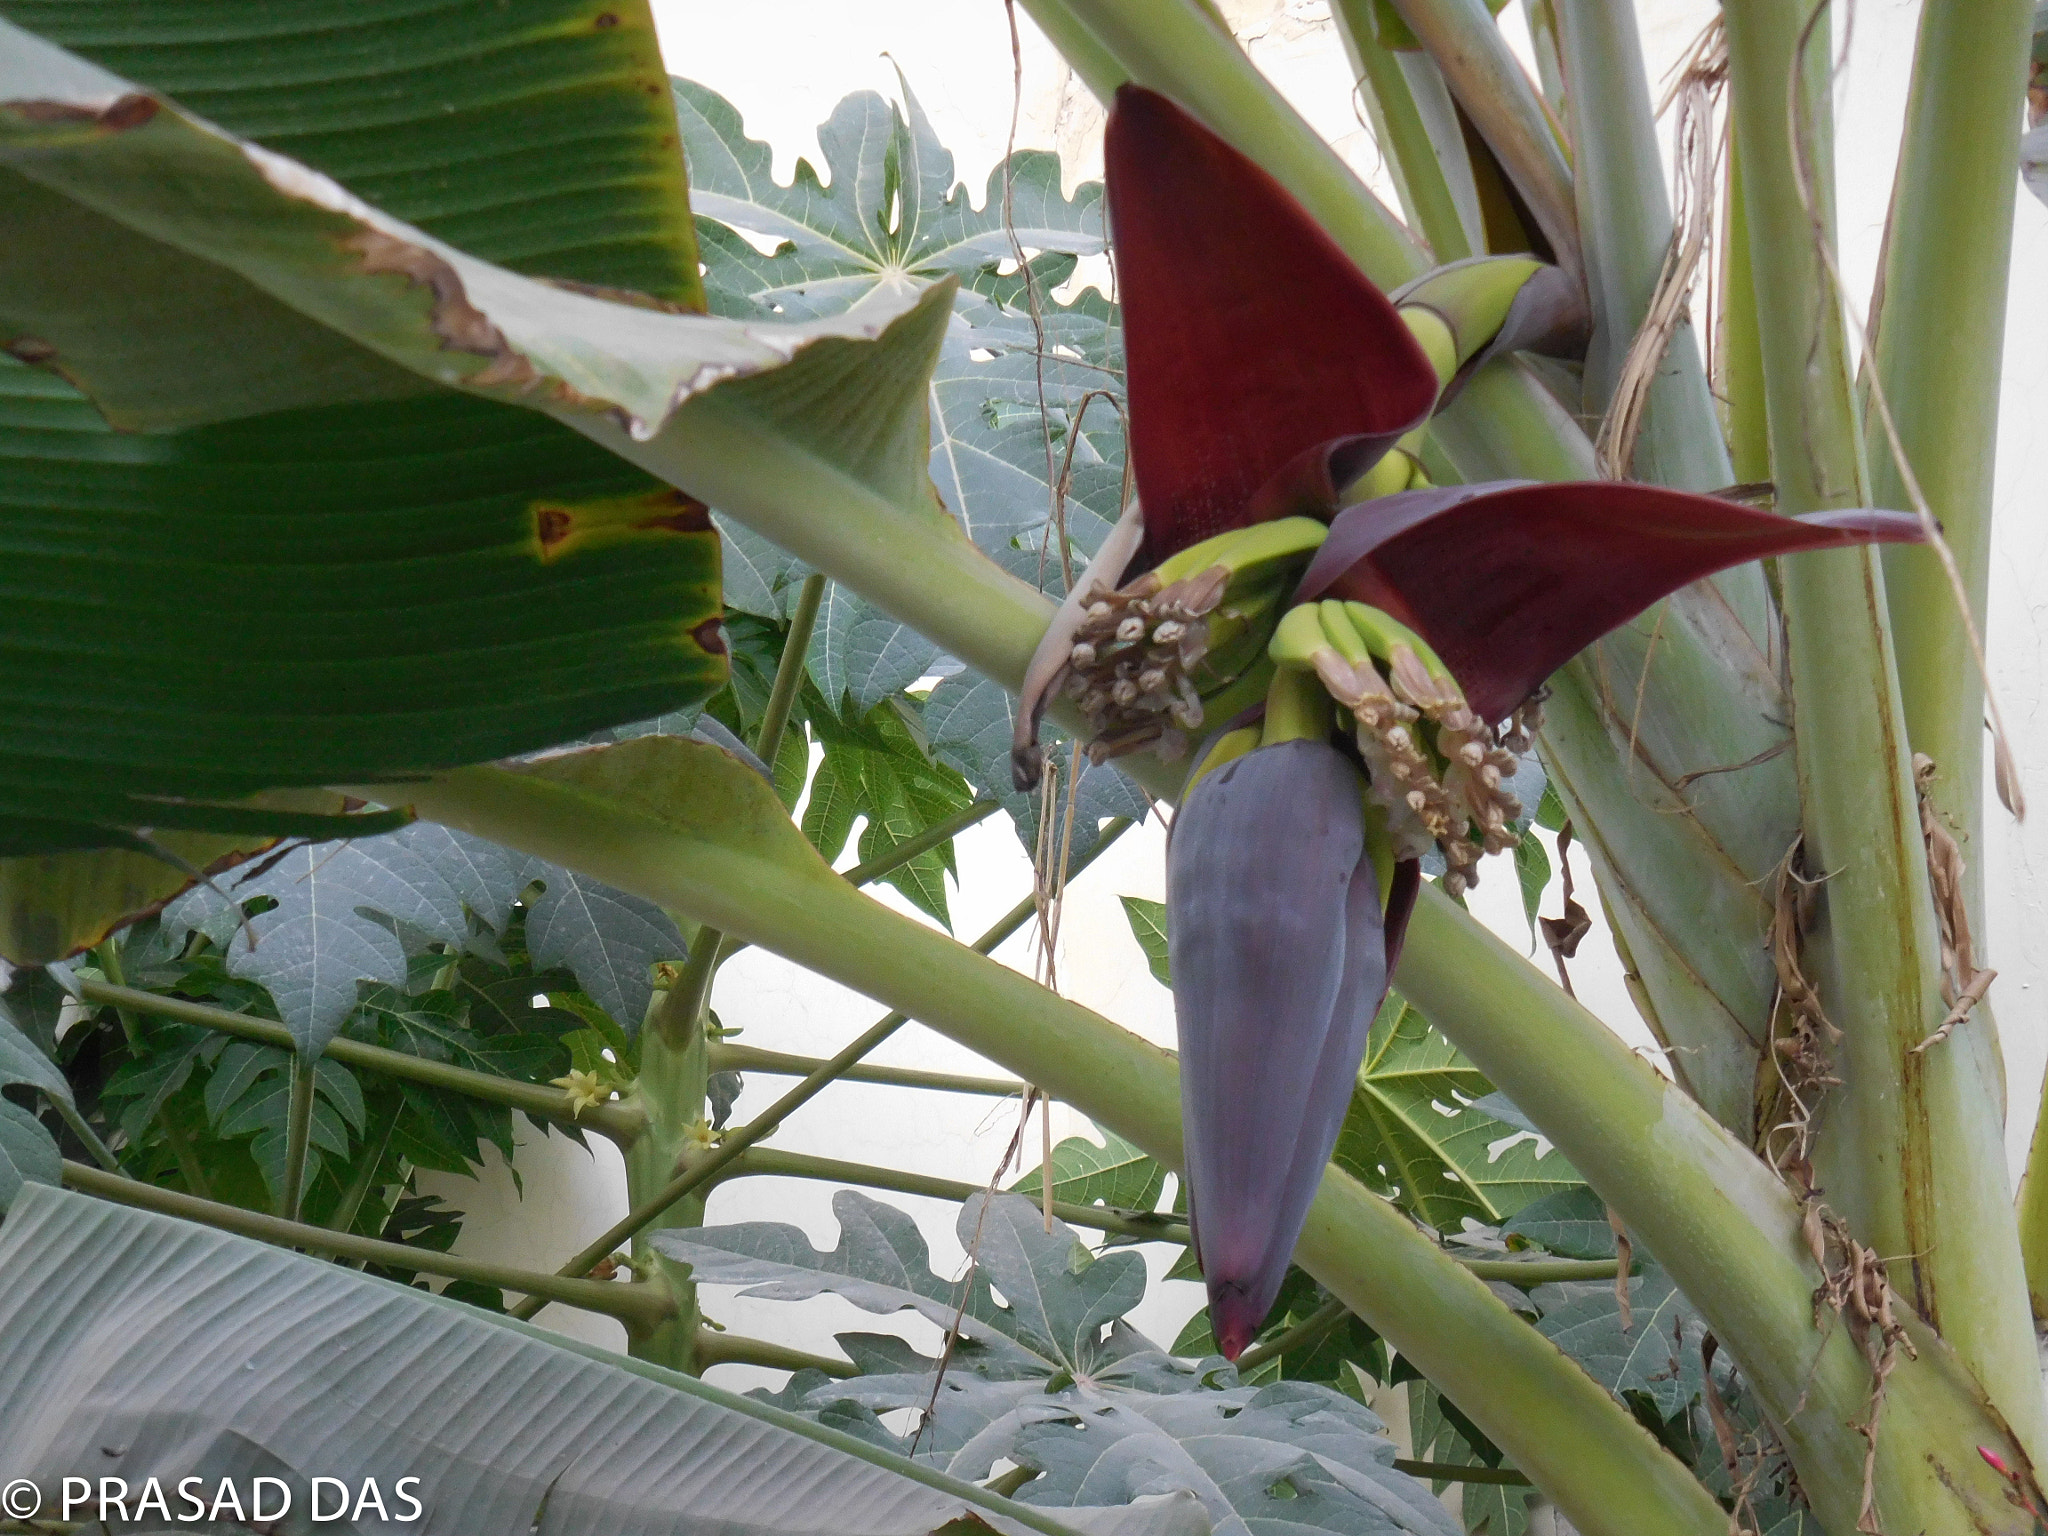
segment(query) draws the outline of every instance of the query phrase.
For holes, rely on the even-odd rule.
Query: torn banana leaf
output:
[[[122,59],[188,82],[214,113],[277,136],[552,282],[482,260],[368,205],[316,168],[239,138],[154,91],[0,20],[0,221],[17,234],[0,251],[0,342],[30,368],[0,361],[0,456],[9,470],[0,541],[24,601],[0,625],[11,713],[42,723],[0,752],[0,853],[31,854],[128,841],[134,828],[260,831],[261,819],[218,805],[278,785],[376,781],[537,747],[688,703],[723,681],[716,544],[699,499],[645,476],[524,405],[621,442],[649,438],[686,405],[767,376],[829,439],[824,448],[911,488],[943,524],[922,473],[924,418],[878,434],[861,416],[872,340],[920,304],[912,288],[881,294],[854,315],[804,326],[715,320],[680,309],[698,297],[672,115],[643,5],[606,12],[645,58],[612,57],[594,74],[587,17],[572,28],[467,5],[467,26],[425,25],[420,47],[516,57],[524,93],[487,115],[474,97],[414,69],[386,93],[421,119],[402,143],[428,181],[391,176],[391,153],[343,92],[295,92],[292,111],[207,84],[245,37],[202,37]],[[74,9],[24,3],[0,14],[84,32]],[[934,330],[921,323],[906,352],[919,404]],[[602,120],[615,131],[575,159],[572,128]],[[638,98],[652,82],[671,137],[652,134]],[[474,168],[478,133],[510,158]],[[482,192],[502,212],[495,222],[459,205]],[[292,54],[285,62],[316,81],[321,60]],[[557,226],[561,200],[576,201],[575,233]],[[315,49],[311,26],[276,46]]]

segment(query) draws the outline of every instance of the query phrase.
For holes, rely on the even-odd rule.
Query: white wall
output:
[[[845,93],[867,87],[894,96],[899,65],[977,196],[1007,143],[1012,108],[1010,35],[1000,0],[759,0],[750,6],[654,0],[671,69],[716,88],[743,112],[749,133],[775,145],[777,174],[786,179],[799,155],[819,164],[814,128]],[[1996,676],[2036,805],[2048,808],[2048,719],[2032,590],[2048,556],[2034,466],[2048,434],[2048,305],[2040,278],[2048,255],[2048,210],[2020,197],[2000,448],[1997,543],[1989,625]],[[1015,1124],[1010,1106],[844,1083],[829,1090],[778,1134],[775,1144],[977,1181],[988,1177]],[[2048,886],[2048,809],[2024,829],[1994,814],[1985,855],[1992,909],[1987,950],[2003,975],[1994,992],[2012,1088],[2009,1139],[2016,1174],[2032,1124],[2048,1039],[2038,1006],[2048,982],[2040,934]],[[1862,306],[1880,237],[1918,7],[1904,0],[1860,0],[1850,66],[1839,94],[1843,263]],[[445,1180],[448,1196],[475,1212],[462,1249],[524,1263],[577,1248],[625,1207],[619,1160],[601,1145],[595,1161],[557,1137],[538,1145],[531,1135],[519,1158],[528,1197],[519,1204],[501,1170],[475,1185]],[[1065,992],[1152,1040],[1171,1043],[1171,1002],[1148,974],[1114,897],[1119,893],[1160,897],[1162,837],[1155,825],[1132,835],[1078,882],[1070,897],[1060,971]],[[1351,107],[1349,78],[1323,0],[1226,0],[1225,8],[1261,66],[1357,169],[1391,198],[1374,146]],[[827,1055],[883,1011],[874,1004],[757,951],[726,967],[714,1002],[726,1024],[746,1027],[746,1044]],[[1071,181],[1100,174],[1099,110],[1021,13],[1023,75],[1018,145],[1059,148]],[[1029,889],[1029,865],[1000,820],[959,839],[964,888],[955,901],[957,931],[971,937]],[[794,1307],[709,1297],[709,1310],[736,1329],[828,1351],[832,1331],[892,1327],[830,1297]],[[825,1247],[836,1240],[825,1187],[757,1178],[719,1189],[710,1218],[792,1220]],[[1593,935],[1573,968],[1580,996],[1634,1045],[1652,1044],[1628,1003],[1605,933]],[[1642,9],[1651,81],[1658,82],[1714,10],[1709,0],[1651,0]],[[995,1071],[948,1041],[912,1025],[876,1058],[944,1070]],[[1474,902],[1483,918],[1521,948],[1528,942],[1511,869],[1495,860]],[[1200,1302],[1193,1284],[1158,1285],[1135,1320],[1165,1343]],[[942,1267],[960,1263],[950,1206],[890,1196],[916,1212]],[[554,1308],[544,1318],[593,1338],[616,1343],[615,1326]],[[789,1080],[751,1077],[736,1118],[763,1108]],[[749,1385],[769,1375],[725,1366],[715,1379]],[[998,953],[1028,970],[1022,937]],[[1516,5],[1508,15],[1509,38],[1527,46]]]

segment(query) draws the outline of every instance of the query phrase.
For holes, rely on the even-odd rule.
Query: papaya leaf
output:
[[[359,981],[403,989],[409,976],[399,925],[458,952],[470,942],[469,911],[503,935],[516,898],[538,879],[544,886],[528,913],[526,940],[540,969],[566,964],[589,994],[628,1029],[636,1029],[652,995],[651,964],[683,957],[682,936],[660,908],[561,868],[428,823],[418,823],[382,838],[298,847],[220,884],[235,903],[263,895],[277,904],[234,928],[223,945],[230,974],[265,987],[304,1053],[315,1056],[359,1005]],[[201,927],[228,909],[222,890],[198,885],[165,909],[163,926],[175,932]]]
[[[1084,1137],[1065,1138],[1052,1150],[1053,1199],[1073,1204],[1101,1205],[1115,1209],[1146,1212],[1155,1210],[1164,1191],[1165,1169],[1156,1161],[1113,1132],[1103,1131],[1101,1144]],[[1035,1200],[1041,1197],[1044,1169],[1036,1169],[1009,1187],[1011,1191]]]
[[[1618,1244],[1603,1201],[1589,1187],[1577,1186],[1544,1195],[1526,1205],[1501,1228],[1504,1236],[1521,1237],[1551,1253],[1568,1258],[1595,1260],[1616,1258]]]
[[[52,1059],[5,1016],[0,1016],[0,1087],[17,1086],[29,1087],[69,1105],[74,1103],[71,1087]]]
[[[1544,1310],[1537,1327],[1615,1395],[1644,1394],[1666,1419],[1683,1412],[1703,1391],[1702,1346],[1706,1325],[1661,1269],[1646,1265],[1645,1272],[1630,1279],[1631,1317],[1624,1331],[1613,1284],[1576,1287],[1539,1287],[1531,1298]]]
[[[1102,1380],[1186,1379],[1121,1319],[1144,1296],[1145,1264],[1137,1254],[1091,1256],[1072,1231],[1057,1220],[1049,1234],[1033,1202],[1011,1194],[967,1202],[959,1219],[960,1235],[980,1256],[961,1303],[961,1284],[932,1272],[923,1236],[907,1213],[854,1191],[841,1189],[832,1200],[841,1236],[835,1249],[821,1253],[797,1228],[774,1222],[664,1230],[651,1239],[669,1257],[690,1264],[699,1283],[744,1286],[746,1296],[794,1301],[832,1292],[873,1313],[913,1310],[943,1328],[959,1320],[961,1337],[969,1342],[978,1372],[1005,1380],[1038,1382],[1078,1374]]]
[[[1378,1418],[1357,1401],[1316,1383],[1284,1383],[1164,1396],[1119,1395],[1114,1401],[1079,1395],[1019,1434],[1010,1456],[1042,1473],[1019,1494],[1027,1502],[1051,1506],[1074,1498],[1138,1497],[1164,1485],[1189,1488],[1207,1509],[1219,1533],[1303,1536],[1314,1531],[1352,1536],[1458,1536],[1458,1527],[1425,1485],[1392,1467],[1395,1451]]]
[[[1334,1161],[1438,1230],[1458,1231],[1466,1218],[1495,1226],[1537,1198],[1583,1183],[1559,1152],[1538,1156],[1533,1139],[1524,1137],[1497,1151],[1498,1144],[1523,1134],[1476,1105],[1493,1088],[1467,1059],[1397,994],[1390,994],[1375,1023]]]
[[[33,1113],[0,1097],[0,1213],[6,1212],[25,1184],[32,1182],[49,1185],[61,1184],[62,1156],[54,1139]]]
[[[836,706],[848,699],[856,716],[925,676],[941,654],[939,647],[908,626],[887,615],[835,581],[827,587],[806,661],[811,675],[826,699]]]
[[[1014,699],[1003,687],[983,676],[965,673],[942,680],[933,690],[922,713],[934,756],[958,769],[978,792],[1002,803],[1028,853],[1036,847],[1042,796],[1020,793],[1014,789],[1010,764]],[[1083,770],[1075,798],[1071,848],[1076,857],[1093,846],[1102,820],[1115,816],[1142,820],[1150,809],[1150,798],[1112,764],[1090,764],[1083,757]],[[1067,739],[1048,725],[1044,733],[1048,761],[1057,753],[1063,769],[1073,758]],[[1067,799],[1063,790],[1055,807],[1056,827],[1064,831]]]
[[[527,938],[536,967],[562,965],[574,972],[584,991],[629,1032],[636,1032],[653,996],[651,970],[656,961],[679,961],[685,957],[685,943],[673,920],[656,905],[557,865],[535,860],[528,871],[544,882],[545,890],[534,901],[527,920]]]
[[[1167,912],[1164,902],[1122,895],[1121,901],[1133,934],[1146,956],[1152,975],[1162,985],[1172,987],[1167,932]]]
[[[54,1184],[61,1182],[61,1159],[56,1142],[31,1111],[0,1096],[0,1212],[5,1212],[26,1181]],[[69,1084],[49,1058],[4,1015],[0,1013],[0,1090],[10,1086],[28,1086],[70,1105],[74,1099]]]
[[[673,83],[713,309],[723,314],[815,316],[835,313],[908,274],[931,280],[952,276],[972,291],[1013,292],[996,270],[1014,257],[1013,238],[1003,219],[1005,168],[992,171],[981,209],[976,210],[906,81],[901,110],[871,91],[844,98],[818,131],[828,181],[803,160],[788,187],[774,181],[770,146],[746,137],[740,114],[715,92],[688,80]],[[1059,158],[1048,151],[1024,151],[1011,158],[1008,174],[1016,237],[1028,251],[1073,256],[1103,249],[1102,188],[1089,182],[1070,200],[1061,195]],[[729,233],[739,229],[776,242],[767,254]]]

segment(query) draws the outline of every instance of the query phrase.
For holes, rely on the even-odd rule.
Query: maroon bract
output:
[[[1488,723],[1504,719],[1551,674],[1590,643],[1683,586],[1723,569],[1760,558],[1824,548],[1923,540],[1923,525],[1909,513],[1857,510],[1787,517],[1727,500],[1625,482],[1548,483],[1509,481],[1411,491],[1358,504],[1340,513],[1297,588],[1296,601],[1335,597],[1363,602],[1394,616],[1429,643],[1460,684],[1473,711]]]
[[[1106,176],[1126,349],[1131,458],[1147,536],[1133,572],[1212,535],[1291,512],[1333,513],[1336,492],[1427,417],[1438,395],[1437,373],[1395,308],[1276,181],[1166,98],[1128,83],[1119,90],[1106,130]]]

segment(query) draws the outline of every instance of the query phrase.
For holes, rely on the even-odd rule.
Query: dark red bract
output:
[[[1297,601],[1333,596],[1367,603],[1402,620],[1435,649],[1483,720],[1502,720],[1572,655],[1677,589],[1727,567],[1770,556],[1879,542],[1918,542],[1925,536],[1919,519],[1906,513],[1856,510],[1792,518],[1722,499],[1626,482],[1545,483],[1510,481],[1416,490],[1357,504],[1340,514],[1297,589]]]
[[[1147,534],[1135,571],[1214,534],[1293,512],[1334,513],[1336,492],[1427,416],[1439,392],[1434,369],[1392,304],[1273,179],[1166,98],[1128,83],[1119,90],[1106,133],[1106,176],[1126,348],[1131,459]]]

